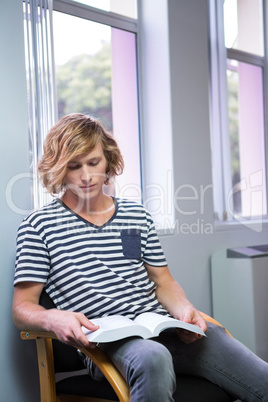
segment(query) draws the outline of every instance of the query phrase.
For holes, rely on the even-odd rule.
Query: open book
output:
[[[92,319],[91,322],[92,322],[100,327],[97,331],[90,331],[83,327],[81,328],[87,336],[90,342],[109,342],[133,336],[138,336],[145,339],[158,336],[161,331],[170,328],[181,328],[205,336],[204,332],[198,326],[191,324],[166,316],[150,312],[142,313],[133,320],[120,315],[114,315],[101,318]]]

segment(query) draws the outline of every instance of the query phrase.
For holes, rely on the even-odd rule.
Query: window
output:
[[[108,11],[116,13],[132,18],[137,18],[137,7],[136,0],[83,0],[75,0],[83,4],[98,8],[102,10]]]
[[[125,167],[124,174],[116,178],[114,189],[110,190],[120,197],[130,197],[141,202],[141,181],[140,158],[138,95],[137,65],[136,48],[136,34],[137,28],[132,32],[106,24],[91,20],[92,16],[89,11],[88,15],[77,5],[67,14],[64,7],[59,11],[53,11],[54,50],[56,71],[56,88],[58,111],[58,117],[73,112],[80,112],[88,114],[100,119],[106,128],[112,132],[118,142],[125,159]]]
[[[76,1],[54,0],[52,9],[52,1],[31,2],[27,0],[24,2],[25,22],[26,64],[29,99],[29,120],[31,144],[32,168],[33,174],[42,151],[42,143],[49,128],[63,115],[76,112],[86,113],[98,118],[115,137],[125,158],[125,170],[123,175],[118,177],[112,187],[108,190],[120,197],[129,197],[141,201],[140,137],[139,126],[137,58],[136,54],[137,42],[137,20],[98,10]],[[33,176],[33,203],[35,209],[46,203],[50,199],[39,186],[37,178]],[[135,9],[136,0],[124,0],[124,8],[125,12]],[[105,4],[115,11],[119,4],[118,0],[98,2],[99,6]],[[86,1],[92,5],[94,1]]]
[[[241,222],[259,219],[267,216],[266,163],[265,145],[266,131],[266,114],[265,110],[267,106],[265,102],[267,66],[267,57],[265,53],[264,30],[264,16],[262,0],[223,0],[217,1],[211,0],[210,4],[211,74],[211,118],[213,173],[214,201],[216,219],[220,221],[230,221],[237,220]]]
[[[173,199],[173,161],[170,92],[168,26],[168,8],[166,2],[158,2],[152,14],[152,3],[139,1],[139,20],[137,19],[136,0],[24,0],[26,70],[28,87],[30,147],[33,183],[32,187],[33,209],[38,208],[51,199],[40,186],[34,172],[42,151],[43,140],[48,130],[62,114],[73,112],[84,112],[98,117],[117,139],[125,159],[125,173],[117,178],[113,188],[107,189],[120,197],[141,201],[152,214],[158,231],[169,234],[175,230],[175,215]],[[140,115],[140,107],[145,117],[141,122]],[[164,115],[166,119],[159,119],[159,115]],[[139,76],[143,78],[140,84]]]

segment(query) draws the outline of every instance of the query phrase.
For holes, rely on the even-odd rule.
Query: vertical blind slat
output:
[[[29,128],[30,144],[30,149],[32,176],[33,198],[33,208],[38,208],[46,202],[47,196],[41,191],[36,174],[37,164],[42,152],[42,145],[47,132],[56,121],[57,117],[55,90],[55,75],[53,48],[53,25],[52,27],[53,0],[25,0],[25,52],[28,95]]]

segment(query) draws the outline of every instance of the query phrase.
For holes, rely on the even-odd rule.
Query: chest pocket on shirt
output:
[[[124,256],[128,259],[140,259],[141,257],[141,235],[140,230],[136,229],[123,229],[121,232],[121,237],[123,252]]]

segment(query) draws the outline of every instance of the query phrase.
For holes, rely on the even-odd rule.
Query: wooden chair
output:
[[[67,401],[78,402],[88,402],[110,400],[118,400],[121,402],[129,401],[129,388],[122,376],[105,353],[101,349],[97,348],[91,350],[83,349],[79,349],[95,363],[107,378],[107,382],[97,382],[91,379],[87,374],[70,377],[74,381],[73,386],[68,378],[59,381],[60,386],[56,387],[55,376],[55,368],[61,369],[59,365],[55,367],[54,354],[59,355],[59,348],[61,348],[60,354],[67,352],[67,359],[75,357],[71,362],[70,366],[63,366],[63,369],[69,371],[70,369],[74,372],[83,368],[83,364],[78,355],[73,355],[74,348],[52,341],[57,339],[55,334],[48,332],[26,331],[21,331],[21,338],[24,340],[36,340],[39,372],[41,402],[63,402]],[[71,388],[75,390],[77,386],[77,392],[85,392],[84,387],[80,388],[84,380],[89,389],[91,388],[93,397],[77,395],[73,395]],[[67,392],[71,392],[70,394],[63,394],[62,391],[67,384]],[[100,389],[96,393],[96,386]],[[107,396],[109,399],[102,399]]]
[[[127,384],[119,372],[105,353],[97,347],[91,350],[81,349],[81,351],[91,359],[105,375],[106,380],[101,382],[96,381],[90,378],[89,374],[81,374],[80,370],[84,369],[84,365],[75,348],[64,344],[59,341],[54,333],[47,332],[25,331],[21,331],[21,338],[24,340],[36,340],[38,360],[41,402],[100,402],[115,401],[126,402],[130,401],[129,388]],[[200,378],[184,375],[177,378],[178,390],[174,396],[175,400],[182,402],[223,402],[232,402],[234,399],[214,384]],[[70,377],[62,379],[56,383],[55,374],[62,372],[70,372]],[[221,326],[217,321],[205,314],[201,313],[206,320],[215,324]],[[53,306],[52,302],[47,300],[41,304],[48,308]]]

